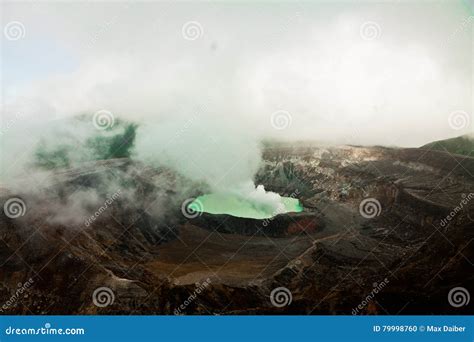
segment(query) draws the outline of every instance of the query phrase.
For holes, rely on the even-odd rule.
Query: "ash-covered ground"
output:
[[[298,145],[276,144],[265,148],[262,165],[254,181],[281,195],[300,199],[304,207],[304,212],[281,214],[267,221],[182,211],[182,203],[207,192],[206,186],[191,181],[166,168],[151,168],[126,158],[92,162],[77,168],[59,169],[38,178],[37,187],[22,190],[0,189],[2,207],[11,199],[20,200],[17,211],[1,212],[0,220],[0,313],[6,314],[369,314],[472,314],[472,302],[465,302],[474,291],[474,158],[435,150],[345,146],[325,148],[303,143]],[[85,219],[77,222],[58,217],[58,213],[80,210],[70,202],[91,190],[98,194],[96,204],[83,213]],[[112,179],[118,188],[105,187]]]

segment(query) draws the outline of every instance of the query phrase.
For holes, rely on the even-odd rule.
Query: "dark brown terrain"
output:
[[[357,314],[473,314],[472,303],[456,308],[448,303],[448,292],[455,287],[464,287],[474,294],[474,200],[467,202],[446,225],[441,223],[474,189],[474,158],[438,151],[349,146],[324,148],[309,145],[296,147],[282,145],[264,150],[264,163],[255,178],[257,184],[286,196],[297,193],[305,208],[304,212],[280,215],[266,222],[223,215],[202,215],[188,220],[181,212],[181,202],[207,191],[203,184],[195,184],[165,169],[151,169],[127,159],[117,159],[92,163],[76,169],[61,170],[39,177],[35,187],[23,187],[22,191],[4,188],[0,190],[2,204],[11,197],[22,198],[27,208],[25,215],[17,218],[0,215],[0,307],[2,314],[173,314],[178,307],[187,301],[182,314],[350,314],[381,281],[387,283]],[[92,189],[98,194],[97,205],[82,209],[89,214],[78,222],[57,219],[68,210],[81,211],[71,204],[71,194],[85,193]],[[88,227],[83,222],[100,207],[110,194],[119,189],[109,184],[120,184],[123,193]],[[94,289],[107,287],[113,290],[115,301],[106,307],[95,306],[92,299]],[[275,307],[270,300],[272,289],[285,286],[291,293],[292,301],[283,307]],[[381,205],[372,218],[363,217],[359,204],[366,198],[376,199]],[[31,277],[33,284],[3,310],[2,306]],[[208,285],[191,300],[187,299],[207,280]]]

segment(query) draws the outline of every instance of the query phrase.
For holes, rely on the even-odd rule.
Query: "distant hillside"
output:
[[[449,139],[432,142],[425,145],[420,148],[427,149],[445,151],[456,154],[459,154],[469,156],[474,156],[474,138],[464,135],[458,137]]]

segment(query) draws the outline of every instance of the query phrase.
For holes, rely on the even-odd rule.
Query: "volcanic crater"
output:
[[[350,314],[373,289],[374,284],[387,280],[389,284],[359,313],[366,314],[457,314],[469,311],[469,306],[455,310],[446,300],[447,291],[460,283],[473,284],[473,234],[474,201],[466,206],[445,226],[440,223],[466,194],[474,192],[474,158],[427,150],[353,146],[323,147],[308,143],[299,145],[283,144],[266,148],[263,154],[263,165],[255,177],[255,183],[283,196],[298,198],[304,209],[300,212],[282,213],[270,218],[259,219],[204,213],[188,219],[180,209],[186,199],[198,197],[209,190],[201,184],[196,184],[171,170],[150,168],[126,158],[95,162],[78,168],[57,170],[44,176],[38,189],[25,191],[1,188],[2,203],[13,196],[23,200],[27,206],[26,215],[13,219],[2,214],[0,221],[0,251],[2,263],[0,275],[0,297],[7,300],[20,284],[32,278],[33,284],[25,296],[2,313],[65,314],[171,314],[192,295],[199,284],[207,283],[205,289],[179,312],[185,314]],[[70,207],[72,195],[94,189],[106,199],[114,190],[107,186],[110,182],[122,185],[121,195],[87,226],[82,222],[64,222],[58,214]],[[90,296],[98,286],[113,289],[116,298],[111,305],[103,308],[95,306]],[[286,287],[291,292],[291,300],[283,307],[273,306],[270,297],[272,289]],[[185,192],[176,189],[191,189]]]

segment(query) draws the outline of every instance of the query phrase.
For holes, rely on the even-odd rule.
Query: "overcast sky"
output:
[[[405,146],[418,146],[427,142],[472,132],[473,96],[473,1],[398,1],[294,2],[172,3],[166,2],[122,3],[68,2],[2,3],[2,82],[3,122],[10,120],[20,112],[27,121],[58,119],[85,111],[93,113],[102,109],[142,123],[181,129],[195,117],[208,133],[230,131],[235,138],[256,139],[267,137],[286,139],[309,139],[338,143],[375,144]]]

